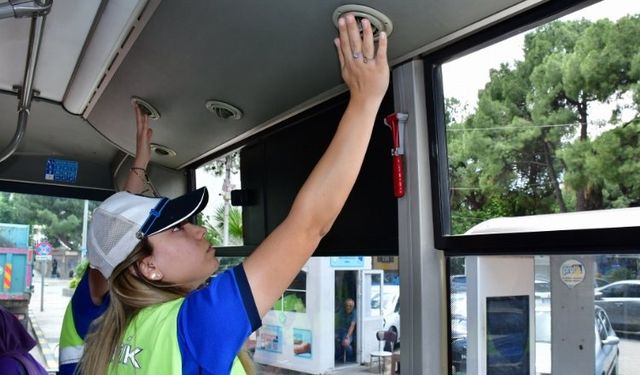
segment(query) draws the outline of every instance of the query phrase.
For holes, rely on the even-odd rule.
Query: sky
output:
[[[454,97],[469,105],[469,109],[474,109],[478,91],[489,81],[489,72],[491,68],[497,68],[503,62],[511,62],[523,59],[523,45],[525,32],[471,54],[442,65],[442,69],[445,97]],[[640,1],[634,0],[606,0],[561,18],[561,20],[575,20],[583,18],[593,20],[608,18],[613,21],[628,14],[640,14]]]

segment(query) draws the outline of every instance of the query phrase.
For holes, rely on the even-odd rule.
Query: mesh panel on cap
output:
[[[103,254],[105,258],[112,259],[114,258],[123,260],[133,248],[125,249],[118,249],[117,246],[127,234],[133,230],[137,230],[137,225],[121,216],[115,215],[101,209],[97,209],[94,213],[92,224],[92,233],[95,241],[95,245],[99,246],[99,251]],[[123,255],[109,255],[114,250],[118,253],[123,253]],[[124,241],[125,245],[128,241]]]

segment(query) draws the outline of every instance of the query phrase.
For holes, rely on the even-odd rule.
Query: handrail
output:
[[[20,0],[11,0],[7,3],[0,5],[0,18],[4,18],[5,15],[9,13],[7,4],[10,6],[14,17],[22,17],[31,15],[32,17],[26,66],[23,85],[19,94],[20,100],[18,107],[18,119],[16,131],[11,141],[0,153],[0,163],[4,161],[12,155],[16,151],[26,132],[26,127],[29,115],[33,93],[32,89],[40,46],[42,38],[46,16],[50,10],[52,4],[52,0],[36,0],[32,1]]]
[[[15,18],[37,16],[44,16],[49,12],[52,5],[52,0],[9,0],[9,1],[0,5],[0,19],[4,18],[15,17]]]

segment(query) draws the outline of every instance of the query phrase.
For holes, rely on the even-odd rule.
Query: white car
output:
[[[595,350],[595,374],[616,375],[618,371],[619,348],[618,347],[619,340],[610,324],[607,314],[601,307],[595,305],[594,316]],[[545,305],[536,308],[536,375],[547,375],[551,374],[551,317],[549,305]]]
[[[382,303],[382,310],[384,325],[384,330],[391,330],[397,334],[397,342],[400,342],[400,303],[399,299],[400,295],[400,290],[398,285],[384,285],[384,289]]]

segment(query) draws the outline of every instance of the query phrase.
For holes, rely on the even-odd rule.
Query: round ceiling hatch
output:
[[[153,120],[157,120],[160,118],[160,114],[158,110],[148,102],[136,96],[131,97],[131,102],[135,105],[136,105],[140,106],[144,113],[146,113],[149,117],[149,119]]]
[[[362,29],[361,22],[364,18],[368,19],[372,27],[375,41],[379,38],[380,32],[384,31],[389,36],[393,30],[393,25],[390,19],[385,15],[377,10],[363,5],[348,4],[338,7],[333,14],[333,22],[337,29],[338,26],[338,20],[343,14],[352,13],[355,17],[361,31]]]
[[[229,119],[238,120],[243,117],[243,112],[237,107],[225,102],[214,100],[209,100],[205,103],[205,107],[211,112],[221,119],[225,120]]]

